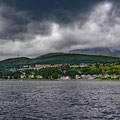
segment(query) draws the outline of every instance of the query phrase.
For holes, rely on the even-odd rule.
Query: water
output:
[[[47,82],[49,81],[41,82],[2,82],[1,80],[0,85],[0,120],[120,120],[120,82],[80,82],[66,82],[68,81],[60,82],[55,81]]]

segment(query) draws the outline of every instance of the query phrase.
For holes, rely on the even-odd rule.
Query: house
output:
[[[36,65],[34,66],[36,67],[30,67],[27,69],[34,70],[38,70],[44,68],[51,68],[52,67],[57,68],[62,66],[62,64],[57,64],[53,65],[47,64],[42,65],[38,64]]]
[[[81,78],[78,74],[77,76],[76,74],[75,79],[80,79]]]
[[[25,79],[26,78],[25,74],[27,73],[23,72],[22,71],[22,75],[20,77],[21,79]]]
[[[62,66],[62,64],[54,64],[56,65],[52,65],[51,67],[58,68]]]
[[[83,79],[86,79],[88,77],[85,75],[81,75],[82,80]]]
[[[88,64],[80,64],[79,68],[80,67],[83,68],[88,66]]]
[[[25,78],[25,75],[21,75],[20,78],[23,79]]]
[[[120,77],[116,75],[112,75],[111,78],[115,79]]]
[[[42,79],[44,77],[41,75],[37,75],[36,78],[38,79]]]
[[[32,79],[34,78],[34,75],[29,75],[29,78]]]
[[[111,76],[107,74],[103,77],[105,78],[109,78]]]
[[[70,80],[71,78],[71,76],[63,76],[62,75],[61,80]]]
[[[52,66],[48,64],[45,65],[35,65],[36,70],[37,69],[46,68],[50,68]]]
[[[78,65],[70,65],[70,68],[78,68],[80,66]]]
[[[86,67],[89,65],[87,64],[81,64],[79,65],[70,65],[71,68],[75,68],[82,67],[80,68]]]
[[[25,66],[22,67],[24,68],[29,68],[30,66],[29,65],[25,65]]]
[[[92,76],[91,76],[87,79],[92,80],[96,79],[96,77]]]
[[[97,78],[99,76],[97,75],[93,75],[93,77]]]
[[[97,75],[81,75],[82,80],[83,79],[87,79],[92,80],[97,78]]]

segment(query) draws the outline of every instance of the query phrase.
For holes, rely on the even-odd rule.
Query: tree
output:
[[[102,69],[100,67],[98,70],[98,74],[102,74]]]
[[[101,66],[97,63],[95,64],[97,65],[95,65],[97,69]]]
[[[52,76],[53,79],[58,79],[58,73],[53,73]]]

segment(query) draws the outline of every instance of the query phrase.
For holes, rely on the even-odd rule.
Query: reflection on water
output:
[[[45,81],[46,82],[2,82],[1,80],[0,85],[0,120],[120,120],[120,82],[69,82],[71,81],[67,82],[66,81],[62,82],[53,81],[49,82]]]

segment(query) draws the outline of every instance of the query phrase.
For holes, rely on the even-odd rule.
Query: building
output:
[[[70,80],[71,78],[71,76],[63,76],[62,75],[61,80]]]
[[[83,79],[87,79],[87,76],[85,75],[81,75],[82,80]]]
[[[77,68],[82,67],[80,68],[86,67],[89,65],[87,64],[80,64],[78,65],[70,65],[71,68]]]
[[[52,66],[48,64],[45,65],[35,65],[35,68],[41,69],[42,68],[48,68]]]
[[[87,79],[92,80],[96,79],[96,77],[92,76],[91,76]]]
[[[25,79],[26,78],[25,75],[21,75],[20,77],[21,79]]]
[[[41,75],[37,75],[36,78],[38,79],[42,79],[44,77]]]
[[[81,78],[78,74],[77,76],[76,74],[75,79],[80,79]]]
[[[47,64],[42,65],[38,64],[39,65],[35,65],[35,67],[30,67],[27,69],[34,70],[38,70],[44,68],[51,68],[52,67],[57,68],[62,66],[62,64],[57,64],[53,65]]]
[[[62,64],[54,64],[56,65],[52,65],[51,67],[58,68],[58,67],[62,67]]]
[[[70,68],[77,68],[81,66],[78,65],[70,65]]]
[[[112,79],[116,79],[120,77],[117,75],[112,75],[111,77]]]
[[[34,75],[29,75],[29,78],[32,79],[34,78]]]

